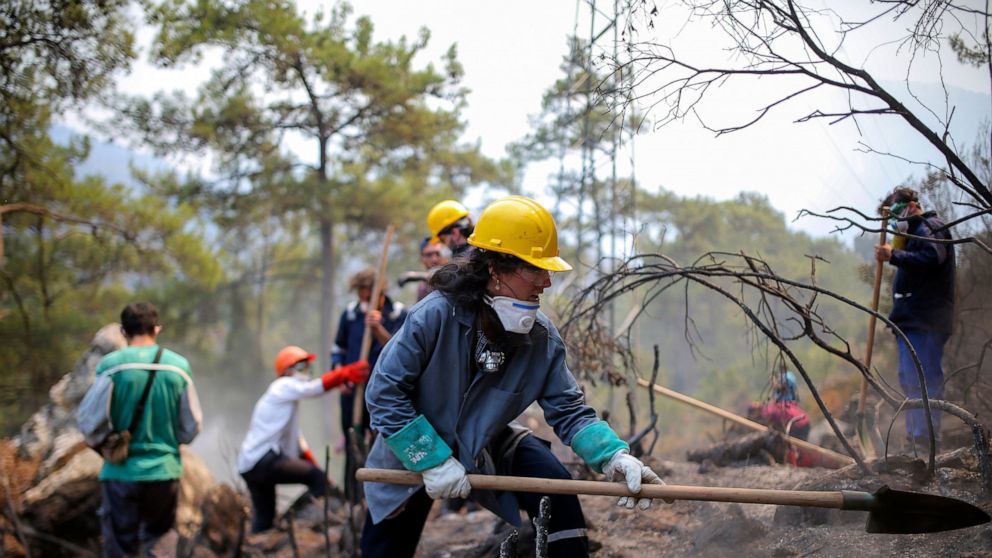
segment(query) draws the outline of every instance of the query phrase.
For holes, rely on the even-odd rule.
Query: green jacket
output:
[[[128,458],[123,464],[116,465],[105,461],[99,479],[137,482],[178,479],[182,473],[179,445],[191,442],[199,432],[202,415],[187,359],[168,349],[163,350],[159,363],[152,365],[158,345],[128,347],[106,355],[97,366],[95,380],[91,390],[97,392],[94,397],[89,394],[80,407],[80,428],[90,441],[92,432],[127,429],[152,367],[157,370],[141,419],[131,435]],[[102,414],[103,424],[94,426],[84,423],[85,411],[94,416]]]

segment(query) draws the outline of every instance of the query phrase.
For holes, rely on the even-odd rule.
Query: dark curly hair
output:
[[[486,293],[486,288],[491,278],[490,266],[498,273],[510,273],[527,264],[514,256],[482,249],[474,248],[468,253],[467,257],[459,258],[436,271],[429,280],[430,287],[443,293],[457,305],[462,306],[477,307],[483,303],[483,297]]]
[[[516,347],[532,343],[535,336],[547,335],[547,329],[538,323],[526,334],[507,332],[502,325],[495,311],[483,300],[491,277],[490,266],[496,273],[511,273],[520,268],[528,267],[530,265],[514,256],[472,247],[467,256],[459,258],[436,271],[431,278],[429,283],[433,290],[439,291],[456,305],[466,307],[476,312],[479,318],[479,324],[487,337],[498,346],[511,351]]]

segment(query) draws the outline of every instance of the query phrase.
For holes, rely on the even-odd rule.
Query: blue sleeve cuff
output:
[[[617,451],[624,449],[629,450],[629,445],[616,434],[605,421],[596,421],[581,430],[573,436],[571,443],[571,449],[595,471],[601,473],[603,468]]]
[[[394,454],[402,463],[406,469],[416,472],[421,472],[439,465],[452,456],[452,451],[429,422],[424,415],[420,415],[393,435],[386,438],[385,442]]]
[[[893,249],[891,253],[889,263],[894,266],[898,267],[900,266],[904,251],[900,249]]]

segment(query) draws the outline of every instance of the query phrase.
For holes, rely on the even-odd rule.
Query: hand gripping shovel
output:
[[[889,489],[886,485],[873,493],[858,491],[801,491],[667,485],[644,485],[637,496],[666,499],[804,506],[869,512],[866,528],[867,533],[905,534],[938,532],[973,526],[990,522],[990,516],[980,508],[963,501],[947,497]],[[599,495],[620,497],[632,495],[623,483],[469,474],[468,478],[473,488],[491,490],[552,494]],[[365,482],[375,482],[413,486],[422,484],[421,475],[410,471],[361,468],[356,473],[357,480]]]

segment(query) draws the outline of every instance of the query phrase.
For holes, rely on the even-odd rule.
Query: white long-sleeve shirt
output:
[[[237,467],[239,473],[249,472],[269,450],[295,458],[299,456],[301,451],[298,418],[298,401],[303,398],[310,398],[322,395],[327,390],[321,377],[314,378],[301,374],[283,376],[273,381],[254,407],[250,426],[239,452]]]

